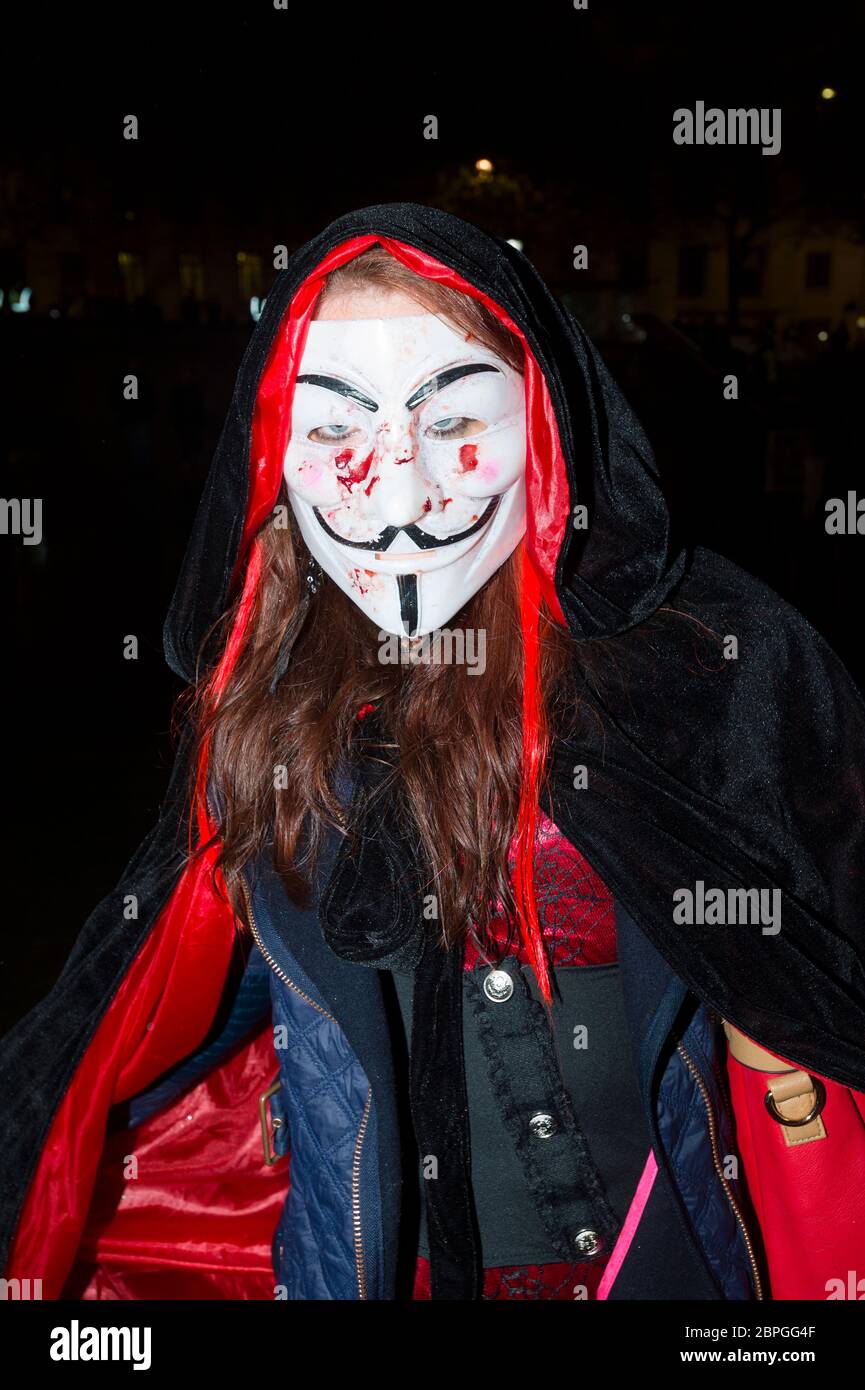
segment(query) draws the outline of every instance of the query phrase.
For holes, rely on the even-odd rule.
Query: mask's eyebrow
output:
[[[339,378],[314,373],[297,375],[297,382],[312,384],[337,393],[353,400],[367,410],[374,413],[378,411],[378,404],[352,384]]]
[[[484,372],[498,372],[500,369],[491,364],[479,363],[473,363],[449,368],[436,374],[416,390],[405,403],[407,408],[411,410],[424,402],[436,393],[454,381],[473,374]]]

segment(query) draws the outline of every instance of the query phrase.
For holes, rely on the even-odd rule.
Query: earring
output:
[[[309,555],[309,564],[304,581],[304,587],[307,593],[311,596],[315,595],[320,588],[323,577],[323,571],[315,558]]]
[[[302,582],[300,599],[281,641],[269,690],[270,694],[275,694],[278,686],[287,669],[293,648],[305,622],[313,597],[319,590],[323,581],[323,571],[314,557],[310,556],[307,571]]]

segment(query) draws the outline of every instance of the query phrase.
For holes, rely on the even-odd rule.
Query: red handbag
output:
[[[729,1045],[728,1072],[739,1148],[747,1190],[760,1228],[772,1299],[851,1299],[865,1300],[865,1096],[829,1079],[811,1074],[765,1050],[725,1023]]]

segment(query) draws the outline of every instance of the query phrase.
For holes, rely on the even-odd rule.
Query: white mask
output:
[[[524,380],[490,350],[463,336],[431,313],[391,318],[311,322],[293,397],[291,433],[283,465],[287,488],[305,543],[325,571],[381,630],[398,635],[423,636],[445,625],[514,551],[526,530],[524,474],[526,463]]]

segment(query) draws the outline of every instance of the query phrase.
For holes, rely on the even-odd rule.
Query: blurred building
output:
[[[161,321],[240,324],[256,318],[273,277],[276,248],[290,236],[289,251],[308,235],[296,216],[277,214],[264,198],[230,203],[211,179],[185,180],[176,168],[160,194],[124,160],[118,160],[116,178],[85,155],[65,156],[62,162],[10,169],[3,178],[4,210],[0,226],[0,312],[69,318],[121,317],[129,311]],[[811,224],[802,213],[787,221],[776,221],[734,247],[722,222],[672,216],[623,219],[609,210],[604,222],[574,217],[565,202],[555,215],[525,216],[510,231],[593,334],[602,341],[629,335],[640,315],[678,326],[704,342],[711,330],[727,330],[746,351],[772,351],[782,360],[814,355],[844,334],[847,345],[865,342],[865,243],[855,222],[838,217]],[[589,246],[588,270],[571,269],[569,248],[576,235]],[[471,216],[484,223],[484,205],[471,204]]]
[[[778,222],[755,237],[742,256],[737,276],[734,330],[746,346],[773,346],[781,356],[811,355],[840,331],[849,343],[865,342],[865,246],[853,223],[840,220],[817,227],[804,229],[800,221]],[[729,325],[731,314],[731,253],[718,224],[683,228],[649,243],[647,284],[639,307],[668,322],[684,325]]]
[[[132,176],[113,180],[83,157],[63,160],[63,169],[51,167],[8,170],[3,179],[3,215],[0,221],[0,289],[3,311],[78,318],[124,313],[124,306],[166,321],[235,322],[249,319],[273,278],[273,248],[254,204],[245,209],[226,205],[217,195],[203,195],[194,181],[185,187],[174,181],[157,201],[142,203],[140,189],[151,185]]]

